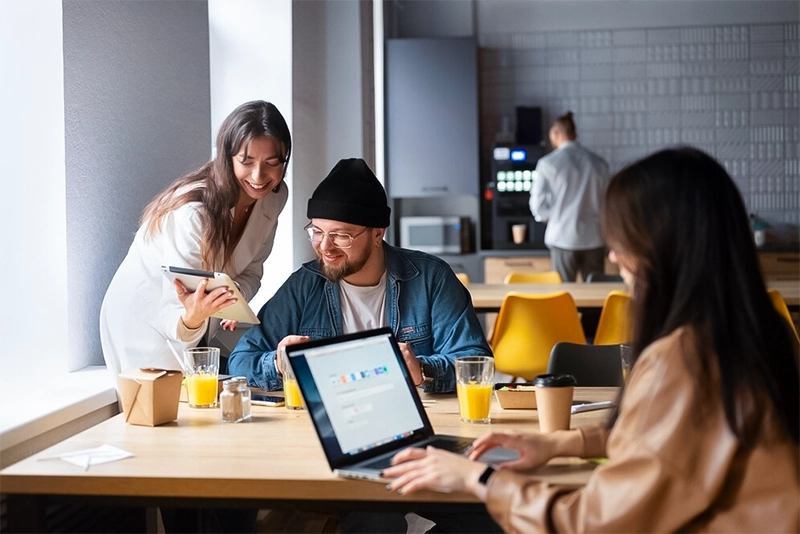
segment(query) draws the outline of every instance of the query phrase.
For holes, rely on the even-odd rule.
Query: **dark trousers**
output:
[[[590,272],[604,272],[605,267],[606,247],[587,250],[568,250],[550,246],[551,264],[553,270],[557,271],[561,275],[563,282],[575,282],[579,272],[584,280]]]

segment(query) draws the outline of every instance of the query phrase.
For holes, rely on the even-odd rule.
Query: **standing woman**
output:
[[[772,306],[763,281],[745,207],[736,186],[720,164],[700,150],[679,147],[656,153],[620,171],[609,184],[602,218],[605,237],[633,295],[636,360],[624,386],[617,408],[606,427],[582,428],[545,434],[489,434],[477,440],[469,458],[475,460],[488,449],[502,445],[520,451],[520,458],[493,472],[486,465],[442,451],[410,449],[399,454],[385,476],[396,477],[389,487],[404,494],[428,487],[472,492],[484,501],[491,515],[504,531],[623,532],[798,532],[800,528],[800,403],[797,343],[786,322]],[[594,470],[586,486],[576,490],[554,487],[518,472],[541,465],[556,456],[607,457],[608,461]]]
[[[291,136],[284,118],[273,104],[263,101],[252,101],[238,106],[222,123],[216,139],[216,157],[198,169],[180,178],[152,200],[145,209],[132,245],[107,290],[100,313],[100,333],[105,362],[115,376],[126,369],[137,367],[177,368],[177,363],[165,341],[170,340],[177,350],[197,345],[203,336],[213,337],[218,322],[209,320],[211,315],[234,302],[224,287],[205,293],[206,281],[201,282],[196,292],[190,292],[179,282],[172,283],[162,272],[161,265],[169,265],[211,271],[223,271],[230,275],[248,302],[260,288],[264,262],[272,250],[279,215],[287,202],[288,191],[284,180],[291,152]],[[222,329],[235,329],[237,321],[221,320]]]

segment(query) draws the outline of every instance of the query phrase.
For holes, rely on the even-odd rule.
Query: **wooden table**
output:
[[[7,513],[11,530],[41,530],[45,505],[50,502],[96,499],[134,506],[242,506],[266,508],[286,506],[320,510],[365,508],[380,505],[385,509],[421,510],[448,505],[474,508],[480,503],[474,497],[460,493],[423,492],[409,497],[386,491],[379,483],[338,478],[330,470],[306,411],[292,411],[284,408],[254,407],[252,421],[236,424],[221,424],[219,409],[198,410],[181,403],[177,421],[154,428],[126,424],[122,415],[118,415],[18,463],[0,471],[0,487],[8,499]],[[494,400],[491,425],[463,424],[458,417],[457,398],[451,395],[423,395],[434,402],[425,406],[436,432],[477,437],[490,430],[531,431],[537,428],[537,412],[533,410],[503,410]],[[87,471],[58,459],[41,459],[108,443],[132,453],[134,457],[115,462],[91,466]],[[533,473],[545,480],[570,486],[583,485],[594,465],[581,459],[557,459]],[[577,388],[574,398],[582,400],[608,400],[616,397],[617,388]],[[572,427],[604,421],[609,412],[602,410],[572,416]]]
[[[498,312],[504,297],[508,292],[512,291],[530,294],[541,294],[562,291],[566,291],[571,294],[578,308],[601,308],[608,293],[614,290],[626,291],[623,283],[607,282],[598,283],[528,284],[470,284],[466,286],[472,296],[473,305],[478,313]],[[771,289],[776,289],[782,294],[789,308],[795,311],[800,305],[800,282],[789,280],[768,281],[767,285]]]

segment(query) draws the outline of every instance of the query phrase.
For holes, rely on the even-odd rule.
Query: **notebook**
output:
[[[363,332],[287,346],[286,350],[300,390],[330,467],[340,477],[380,480],[380,471],[390,465],[391,458],[399,451],[410,446],[421,447],[432,446],[463,453],[472,442],[471,438],[435,434],[407,370],[391,329],[381,328]],[[497,448],[484,455],[480,461],[494,463],[517,458],[517,453],[508,449]]]

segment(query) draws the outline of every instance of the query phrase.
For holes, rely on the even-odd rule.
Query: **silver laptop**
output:
[[[432,446],[463,453],[472,442],[471,438],[435,434],[405,365],[394,336],[388,327],[353,334],[287,346],[287,353],[308,411],[331,469],[339,476],[379,481],[381,470],[389,466],[392,457],[399,451],[410,446],[421,447]],[[481,461],[498,462],[513,459],[518,454],[507,449],[496,449],[483,456]]]

